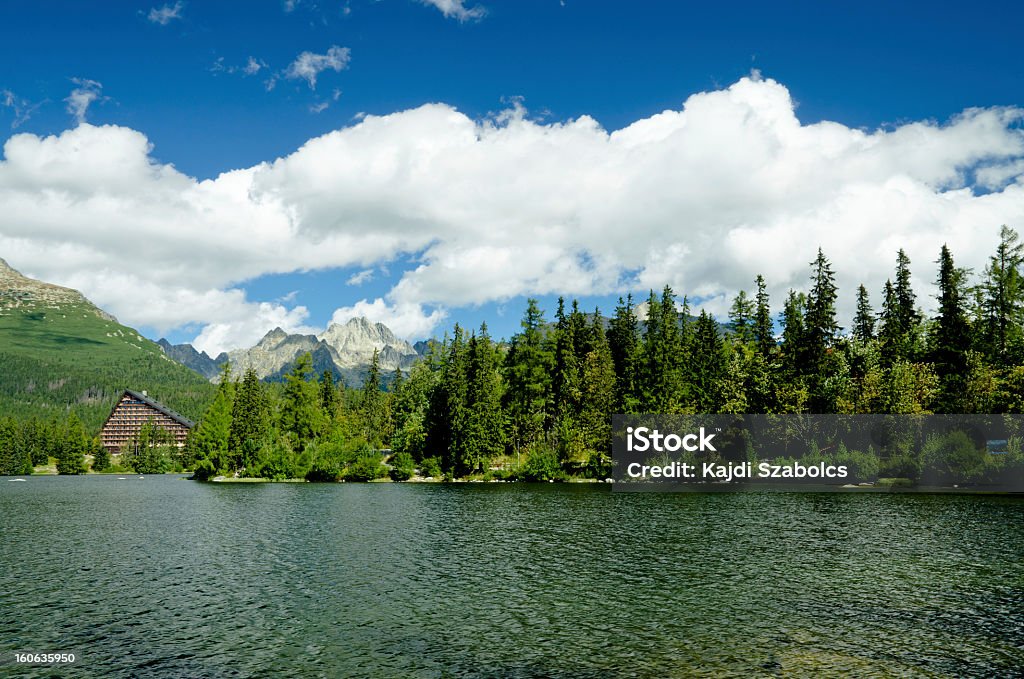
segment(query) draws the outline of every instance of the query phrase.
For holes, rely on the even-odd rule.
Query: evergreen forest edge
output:
[[[611,414],[672,413],[1024,413],[1024,246],[1015,230],[1003,226],[996,252],[973,284],[972,271],[957,267],[949,248],[942,246],[937,262],[937,309],[932,317],[923,316],[911,286],[910,259],[900,249],[893,278],[885,282],[877,314],[863,285],[857,289],[853,326],[845,333],[836,320],[837,289],[832,265],[820,248],[811,268],[809,292],[789,291],[778,317],[782,335],[777,335],[764,279],[757,275],[753,296],[742,290],[734,299],[724,326],[704,311],[692,318],[685,296],[680,304],[670,287],[649,294],[646,320],[639,320],[632,296],[620,299],[609,321],[560,299],[551,324],[533,298],[528,301],[519,332],[506,342],[493,341],[485,324],[470,333],[457,325],[405,374],[396,370],[385,392],[376,355],[361,389],[335,384],[331,372],[314,375],[309,354],[300,357],[282,383],[263,383],[251,369],[234,382],[226,365],[216,390],[184,448],[175,448],[162,430],[147,426],[115,465],[73,410],[63,419],[0,417],[0,474],[27,474],[53,457],[59,474],[84,473],[86,455],[93,456],[92,471],[152,473],[191,470],[199,480],[222,476],[321,481],[406,480],[415,476],[541,481],[607,477],[610,473]],[[838,450],[820,458],[851,465],[856,480],[917,479],[925,468],[958,460],[960,481],[982,480],[1012,467],[1024,470],[1020,437],[1010,440],[1008,456],[966,458],[955,442],[927,442],[923,449],[891,452]]]

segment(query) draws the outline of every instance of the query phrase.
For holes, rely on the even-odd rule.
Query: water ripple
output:
[[[107,477],[32,477],[28,483],[0,485],[0,587],[4,594],[0,650],[77,651],[83,659],[60,676],[251,677],[277,674],[318,677],[425,677],[1024,676],[1024,499],[970,496],[758,494],[612,494],[604,487],[543,485],[203,485],[163,476],[121,483]],[[37,667],[18,676],[50,676],[52,671]]]

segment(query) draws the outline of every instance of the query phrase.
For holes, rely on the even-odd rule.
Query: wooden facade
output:
[[[100,434],[103,447],[113,453],[117,453],[136,440],[143,426],[147,423],[170,432],[174,438],[175,443],[180,447],[184,445],[186,438],[194,423],[148,397],[146,393],[126,390],[121,397],[104,424]]]

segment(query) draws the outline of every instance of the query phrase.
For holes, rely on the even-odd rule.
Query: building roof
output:
[[[171,410],[162,404],[152,399],[145,394],[131,390],[125,390],[125,394],[140,401],[189,428],[193,428],[196,423]]]

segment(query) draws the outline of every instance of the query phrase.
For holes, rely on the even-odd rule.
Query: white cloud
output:
[[[65,100],[67,112],[73,116],[78,124],[84,123],[88,109],[94,101],[104,99],[101,95],[102,84],[93,80],[81,78],[71,78],[72,82],[77,85]]]
[[[225,58],[222,56],[217,58],[209,70],[214,73],[223,73],[232,74],[241,73],[246,77],[254,75],[268,66],[266,62],[253,56],[249,56],[244,66],[239,66],[229,65],[225,63]]]
[[[412,303],[392,303],[379,298],[372,301],[360,300],[351,306],[336,309],[332,317],[332,323],[344,324],[353,318],[365,317],[371,321],[383,323],[399,336],[407,338],[426,338],[447,316],[447,312],[438,308],[427,314],[421,304]]]
[[[288,67],[284,73],[285,77],[291,79],[302,79],[306,81],[311,89],[315,89],[318,75],[326,70],[333,70],[339,72],[347,67],[351,58],[351,52],[350,48],[334,45],[329,48],[325,54],[318,54],[307,51],[301,53]]]
[[[486,10],[481,6],[465,7],[465,0],[420,0],[423,4],[435,7],[442,12],[445,17],[452,18],[462,21],[479,20],[486,14]]]
[[[18,96],[13,91],[6,89],[0,90],[0,105],[11,110],[14,116],[11,125],[11,129],[16,129],[29,120],[34,112],[45,102],[39,102],[33,103],[28,100]]]
[[[267,67],[267,64],[262,60],[249,55],[246,65],[242,69],[243,73],[248,76],[254,75],[262,69]]]
[[[318,114],[324,111],[330,106],[330,102],[320,102],[316,104],[310,105],[309,109],[311,113]]]
[[[182,11],[184,7],[184,3],[179,0],[172,5],[168,4],[162,6],[158,8],[151,8],[148,13],[147,18],[150,22],[165,26],[173,20],[182,19]]]
[[[364,269],[352,275],[347,279],[346,284],[352,286],[358,286],[373,279],[374,269]]]
[[[239,286],[256,276],[339,267],[361,271],[414,259],[415,263],[381,299],[340,300],[336,318],[363,313],[414,339],[432,332],[452,309],[536,294],[590,295],[644,291],[667,284],[721,313],[739,288],[752,289],[755,274],[764,273],[777,310],[788,287],[807,289],[810,262],[820,244],[831,258],[840,284],[842,323],[848,326],[857,284],[867,284],[877,307],[882,284],[892,273],[897,248],[908,250],[921,303],[930,304],[938,249],[948,242],[959,265],[982,270],[1003,223],[1024,231],[1024,110],[1010,108],[970,109],[944,124],[912,122],[887,130],[862,131],[831,122],[801,124],[787,89],[775,81],[745,78],[725,89],[692,95],[679,110],[667,110],[610,133],[589,117],[549,124],[531,120],[521,108],[477,122],[446,105],[434,104],[385,116],[367,116],[352,125],[311,140],[287,157],[199,181],[153,159],[147,137],[131,129],[83,124],[58,136],[14,135],[6,142],[0,168],[0,253],[11,265],[51,281],[76,287],[125,322],[165,328],[205,325],[196,342],[210,352],[251,343],[278,324],[290,331],[307,323],[306,310],[283,300],[266,305],[246,299]],[[124,290],[145,291],[146,305],[124,295]],[[968,184],[976,174],[988,192],[976,192]]]

